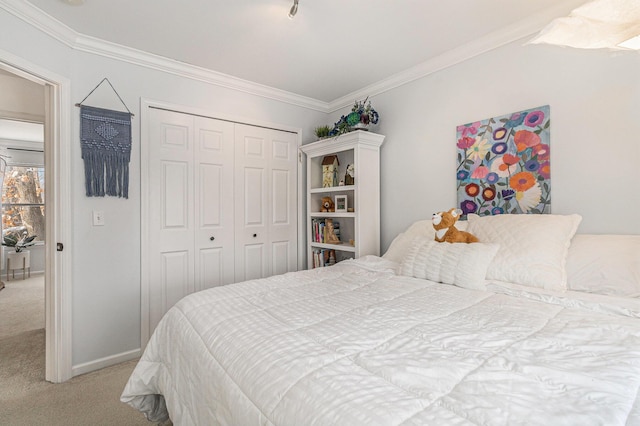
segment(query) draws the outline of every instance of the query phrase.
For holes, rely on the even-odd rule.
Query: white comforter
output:
[[[167,417],[167,411],[175,425],[515,425],[626,425],[640,424],[640,316],[636,301],[620,307],[611,297],[579,299],[493,285],[488,292],[467,290],[447,285],[394,275],[391,263],[374,256],[333,266],[215,288],[188,296],[171,309],[157,327],[121,398],[156,421]]]

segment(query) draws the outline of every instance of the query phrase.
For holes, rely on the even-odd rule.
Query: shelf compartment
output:
[[[328,244],[324,243],[310,242],[309,245],[313,248],[330,249],[349,252],[354,252],[354,254],[356,250],[355,246],[353,246],[347,243],[335,244]]]
[[[311,218],[355,218],[355,212],[345,212],[347,213],[339,212],[338,213],[332,212],[311,212],[310,215]]]
[[[354,191],[355,189],[355,185],[342,185],[344,186],[327,187],[323,187],[310,189],[310,193],[314,194],[329,193],[347,191]]]

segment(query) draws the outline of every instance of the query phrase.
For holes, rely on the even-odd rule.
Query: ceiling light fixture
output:
[[[293,18],[296,14],[298,10],[298,6],[299,0],[294,0],[294,2],[290,10],[288,15],[289,19],[293,19]]]
[[[640,35],[638,35],[633,37],[618,44],[617,46],[620,47],[629,49],[640,50]]]
[[[529,43],[534,44],[542,43],[588,49],[637,49],[633,39],[640,31],[640,0],[592,0],[575,9],[566,17],[556,19],[547,26]]]

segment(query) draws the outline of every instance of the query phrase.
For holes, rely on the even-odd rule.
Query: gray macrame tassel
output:
[[[86,196],[93,197],[114,196],[128,198],[129,172],[129,165],[131,149],[131,113],[115,111],[81,105],[81,138],[82,156],[85,166],[85,174]]]

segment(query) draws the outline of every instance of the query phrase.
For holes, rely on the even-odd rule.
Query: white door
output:
[[[166,311],[184,296],[194,291],[194,208],[194,177],[193,169],[194,143],[193,117],[186,115],[151,108],[149,119],[149,249],[149,308],[150,332],[152,332]]]
[[[288,132],[237,124],[235,128],[235,176],[236,236],[235,243],[236,281],[248,280],[297,270],[297,199],[296,195],[297,169],[297,148],[296,135]]]
[[[194,162],[195,166],[195,248],[196,252],[195,263],[195,290],[197,291],[234,282],[234,187],[233,183],[234,139],[234,123],[201,117],[194,117],[195,123],[196,146]]]
[[[195,291],[234,282],[233,215],[233,124],[226,122],[151,108],[149,118],[149,212],[149,319],[151,332],[170,307],[183,297]]]

